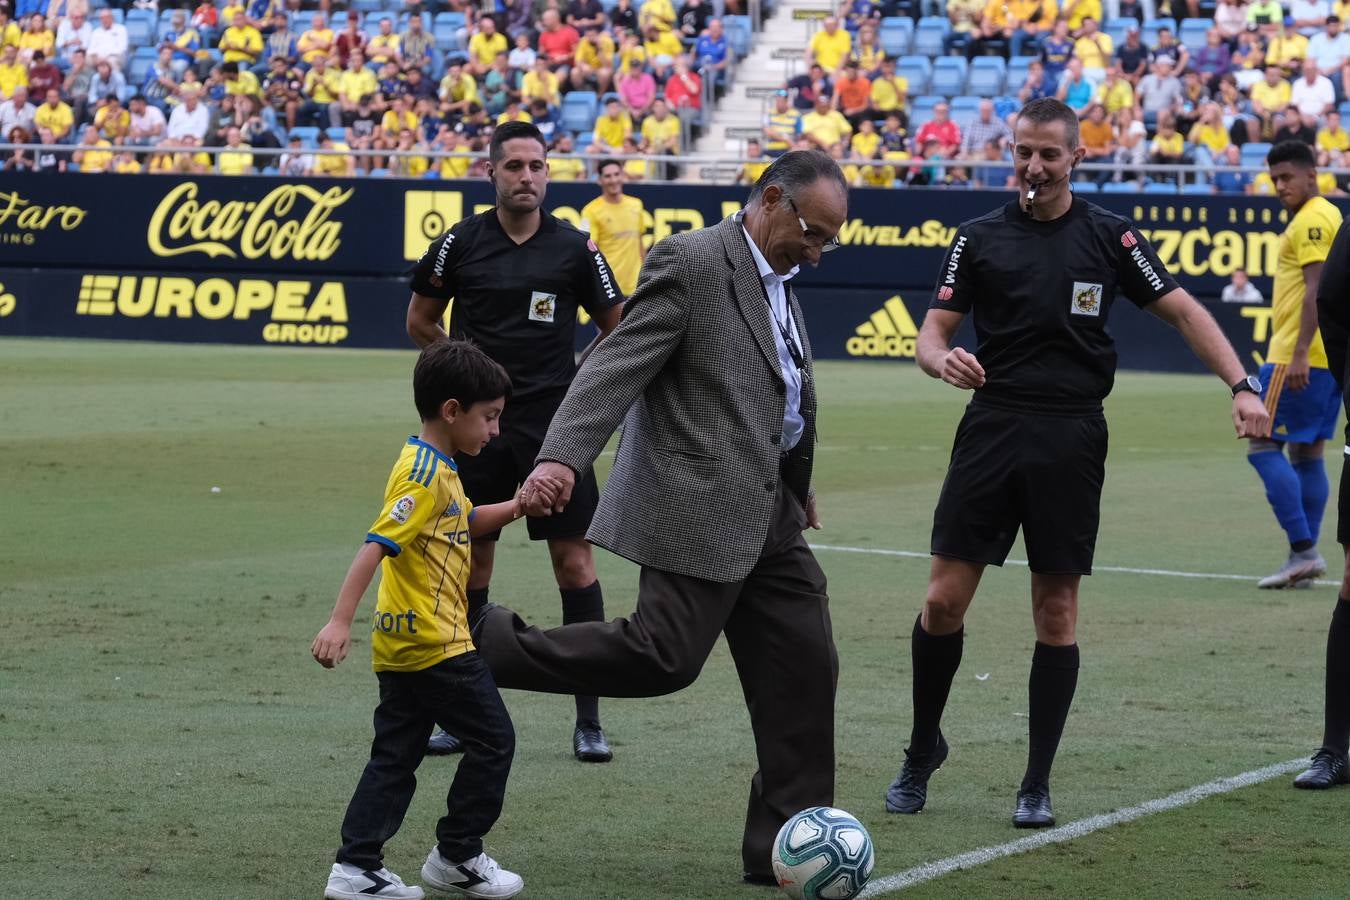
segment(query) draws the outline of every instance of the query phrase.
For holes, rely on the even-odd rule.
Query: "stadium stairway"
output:
[[[710,124],[694,146],[697,153],[736,157],[744,154],[746,140],[761,134],[763,118],[770,106],[771,96],[788,78],[805,70],[804,58],[808,41],[819,26],[819,20],[831,12],[830,0],[778,0],[772,17],[765,20],[762,30],[754,35],[750,53],[738,63],[732,85],[715,109]],[[740,167],[730,162],[718,166],[716,171],[705,165],[702,173],[690,172],[686,177],[698,175],[705,180],[715,177],[724,182],[734,178]]]

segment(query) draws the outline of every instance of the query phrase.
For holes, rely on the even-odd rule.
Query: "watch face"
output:
[[[1253,375],[1249,375],[1246,380],[1247,383],[1251,390],[1259,395],[1262,390],[1262,386],[1258,378]]]

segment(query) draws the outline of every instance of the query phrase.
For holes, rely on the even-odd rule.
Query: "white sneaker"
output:
[[[424,893],[421,887],[405,885],[401,878],[386,868],[375,870],[365,870],[353,865],[335,863],[332,867],[324,894],[325,900],[366,900],[370,898],[388,898],[392,900],[422,900]]]
[[[500,868],[497,862],[485,853],[458,864],[451,863],[442,856],[437,848],[432,848],[422,869],[422,878],[428,886],[438,891],[460,894],[475,898],[512,898],[524,888],[523,879],[517,874]]]
[[[1262,589],[1281,589],[1289,587],[1311,586],[1312,581],[1325,575],[1327,568],[1326,562],[1318,552],[1314,550],[1301,553],[1291,553],[1286,563],[1276,572],[1258,581],[1258,587]]]

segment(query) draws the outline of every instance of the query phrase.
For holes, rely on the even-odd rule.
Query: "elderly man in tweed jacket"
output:
[[[834,789],[834,700],[837,669],[824,576],[801,534],[808,525],[818,527],[810,484],[815,438],[816,401],[805,321],[788,281],[802,263],[816,264],[836,243],[847,212],[847,188],[838,167],[823,153],[798,150],[777,159],[754,185],[745,211],[709,228],[671,236],[651,249],[620,324],[583,365],[550,427],[523,496],[534,509],[563,508],[577,473],[592,463],[622,420],[623,439],[587,538],[642,566],[636,612],[628,619],[536,630],[501,607],[490,607],[475,628],[477,644],[501,687],[610,696],[652,696],[677,691],[694,681],[720,633],[725,634],[742,683],[757,747],[759,770],[752,778],[742,851],[746,881],[773,884],[769,859],[776,832],[787,818],[806,807],[832,804]]]

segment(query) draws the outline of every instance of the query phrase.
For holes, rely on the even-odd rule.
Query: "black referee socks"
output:
[[[1021,787],[1024,791],[1039,785],[1048,786],[1050,772],[1076,688],[1080,659],[1078,645],[1054,646],[1037,641],[1035,647],[1029,681],[1029,742],[1028,765]]]
[[[471,627],[488,602],[489,588],[485,587],[480,589],[467,589],[466,593],[467,605],[467,620]]]
[[[1325,714],[1323,746],[1343,754],[1350,748],[1350,599],[1340,596],[1334,610],[1329,631],[1326,653]]]
[[[921,613],[913,626],[911,646],[913,670],[913,721],[910,742],[910,753],[927,753],[937,745],[940,722],[949,694],[952,683],[962,658],[964,634],[963,628],[949,635],[935,636],[923,630]]]
[[[559,589],[562,603],[562,617],[564,625],[583,622],[604,621],[604,606],[601,586],[598,580],[586,587],[578,589]],[[577,695],[575,698],[577,722],[599,723],[598,697]]]

